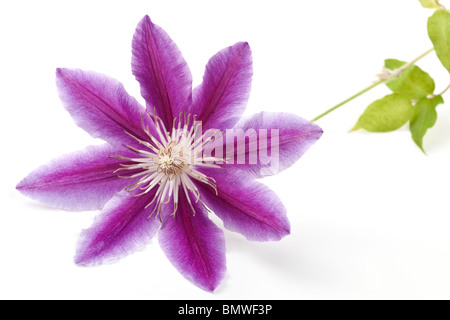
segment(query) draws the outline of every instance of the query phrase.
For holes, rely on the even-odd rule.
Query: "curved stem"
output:
[[[365,93],[369,91],[375,87],[390,80],[399,76],[402,72],[415,64],[415,63],[423,58],[430,53],[434,51],[434,47],[430,49],[411,61],[400,68],[391,72],[390,76],[389,76],[378,81],[366,88],[353,95],[347,99],[343,101],[311,120],[312,123],[318,120],[335,110],[351,101]]]
[[[441,96],[445,94],[450,88],[450,84],[438,95],[442,95]]]

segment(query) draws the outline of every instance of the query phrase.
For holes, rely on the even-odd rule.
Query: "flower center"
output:
[[[166,151],[162,151],[158,159],[155,160],[155,163],[159,165],[160,170],[161,170],[166,174],[174,170],[174,159],[172,155]]]
[[[171,141],[164,149],[159,150],[158,157],[153,159],[154,163],[158,166],[158,171],[163,173],[166,175],[172,175],[181,174],[183,170],[191,165],[189,157],[184,156],[189,153],[188,146],[182,146],[179,142],[175,141]]]
[[[124,189],[134,196],[142,196],[157,188],[152,200],[147,204],[146,208],[155,203],[154,209],[149,216],[156,212],[156,217],[160,216],[162,205],[173,202],[173,208],[172,216],[176,213],[178,206],[179,191],[184,192],[191,209],[195,213],[190,197],[189,192],[193,194],[197,202],[203,203],[200,199],[200,195],[195,183],[205,183],[217,191],[214,180],[197,170],[200,167],[220,168],[214,162],[222,159],[211,157],[203,159],[203,150],[215,137],[218,131],[212,130],[215,134],[211,136],[211,129],[204,133],[201,132],[201,123],[196,121],[194,116],[192,124],[190,115],[181,119],[174,118],[172,133],[167,132],[161,119],[155,115],[147,112],[154,121],[158,138],[151,134],[149,129],[145,127],[142,114],[142,126],[149,139],[146,141],[139,139],[127,132],[124,132],[147,148],[144,151],[128,145],[127,147],[136,153],[136,157],[125,157],[116,154],[114,158],[127,162],[120,164],[121,168],[117,169],[115,173],[122,171],[133,171],[127,175],[119,175],[120,178],[132,178],[138,180]],[[208,159],[208,163],[203,162]]]

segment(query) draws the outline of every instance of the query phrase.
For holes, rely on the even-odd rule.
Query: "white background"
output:
[[[167,260],[155,239],[143,250],[113,264],[90,268],[78,267],[73,262],[76,241],[81,229],[88,228],[97,212],[67,212],[47,207],[24,197],[15,190],[15,185],[34,168],[61,154],[81,149],[96,142],[75,125],[62,106],[56,93],[54,72],[57,67],[82,68],[107,74],[122,81],[130,94],[142,101],[130,67],[132,34],[138,22],[146,14],[167,31],[178,45],[191,69],[195,85],[200,82],[207,60],[217,51],[238,41],[248,41],[253,51],[254,79],[248,112],[271,111],[291,112],[310,119],[371,83],[387,57],[410,61],[432,46],[426,35],[426,20],[433,12],[422,8],[417,0],[234,1],[1,1],[0,6],[0,125],[2,144],[0,191],[0,299],[380,299],[450,298],[450,212],[449,207],[450,159],[450,93],[445,97],[449,102],[440,106],[438,123],[425,138],[426,157],[413,143],[407,127],[389,134],[348,133],[363,110],[372,101],[389,92],[381,86],[318,122],[325,131],[323,138],[296,164],[281,174],[264,180],[284,200],[293,233],[279,242],[253,243],[236,234],[225,231],[227,246],[227,275],[214,293],[205,292],[184,279]],[[436,79],[436,93],[448,86],[448,74],[432,53],[418,64]]]

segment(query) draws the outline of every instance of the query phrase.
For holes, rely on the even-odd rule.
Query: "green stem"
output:
[[[426,56],[435,50],[434,47],[433,47],[416,58],[400,68],[401,71],[403,71],[407,69]],[[388,80],[390,80],[389,78]]]
[[[441,96],[445,94],[450,88],[450,84],[438,95],[442,95]]]
[[[363,94],[367,92],[380,84],[385,82],[385,80],[379,80],[379,81],[366,88],[352,96],[338,104],[330,109],[311,120],[311,122],[314,122],[318,120],[335,110],[342,106],[358,97]]]
[[[397,70],[394,70],[389,77],[385,78],[378,81],[366,88],[362,90],[328,110],[311,120],[311,122],[315,122],[333,111],[353,100],[358,97],[374,88],[379,85],[399,76],[402,72],[410,67],[430,53],[434,51],[434,47],[419,56],[410,62],[406,64]]]

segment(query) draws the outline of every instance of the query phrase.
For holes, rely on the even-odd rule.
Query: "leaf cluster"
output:
[[[435,93],[435,82],[429,74],[414,64],[407,64],[406,62],[394,59],[387,59],[384,66],[385,70],[385,78],[381,79],[392,92],[384,97],[371,103],[365,110],[352,130],[363,129],[374,132],[388,132],[398,129],[409,122],[409,127],[413,141],[423,151],[423,139],[428,130],[434,126],[437,120],[437,106],[444,103],[442,95]],[[425,8],[437,9],[428,20],[428,34],[437,55],[443,66],[450,72],[450,13],[436,0],[419,0]]]

